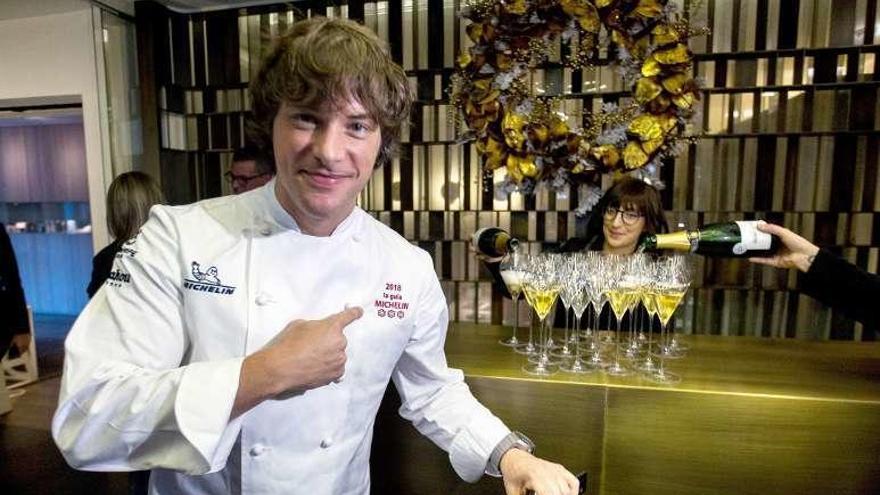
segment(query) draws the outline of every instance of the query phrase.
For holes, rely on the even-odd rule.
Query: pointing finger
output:
[[[332,315],[328,317],[328,321],[337,324],[342,328],[348,325],[354,321],[362,317],[363,313],[363,308],[357,306],[347,308],[340,312]]]

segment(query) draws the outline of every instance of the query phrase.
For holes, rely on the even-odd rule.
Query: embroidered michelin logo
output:
[[[191,273],[194,279],[184,278],[184,288],[196,291],[203,292],[215,293],[223,295],[231,295],[235,292],[235,287],[223,285],[218,277],[218,269],[213,265],[203,272],[199,263],[194,260],[191,264]]]

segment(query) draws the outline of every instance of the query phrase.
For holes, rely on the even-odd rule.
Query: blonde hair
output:
[[[253,120],[249,129],[252,138],[262,150],[272,153],[272,133],[274,120],[283,101],[320,109],[323,105],[340,106],[350,99],[356,100],[380,126],[382,143],[375,167],[390,161],[397,150],[402,122],[408,119],[413,96],[405,72],[391,58],[380,39],[368,28],[347,19],[316,17],[294,23],[287,33],[279,38],[250,86],[253,103]]]
[[[107,198],[107,222],[110,233],[116,241],[122,242],[133,238],[148,218],[150,208],[154,205],[163,203],[164,199],[158,184],[152,177],[142,172],[134,171],[121,174],[114,179],[109,188]]]

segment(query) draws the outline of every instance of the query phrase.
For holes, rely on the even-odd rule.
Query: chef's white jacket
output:
[[[400,414],[449,454],[453,469],[469,482],[481,477],[493,449],[510,431],[471,395],[460,371],[448,368],[443,350],[448,321],[447,306],[429,256],[357,207],[328,238],[304,235],[275,199],[274,180],[259,190],[178,207],[157,206],[137,237],[122,247],[109,280],[79,316],[66,341],[66,355],[59,405],[52,422],[52,435],[67,461],[75,468],[106,471],[153,469],[149,491],[155,494],[204,493],[363,494],[369,492],[369,459],[374,419],[390,375],[403,400]],[[346,328],[348,362],[342,381],[263,403],[233,420],[229,419],[237,389],[243,357],[263,347],[293,319],[320,319],[349,305],[363,307],[365,315]]]

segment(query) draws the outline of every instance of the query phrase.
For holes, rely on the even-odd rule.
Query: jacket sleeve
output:
[[[414,332],[391,377],[402,399],[401,416],[413,423],[417,430],[449,453],[451,464],[459,476],[466,481],[473,482],[480,478],[484,472],[493,449],[510,431],[500,420],[474,398],[464,380],[463,372],[447,367],[444,348],[448,322],[447,304],[427,253],[423,253],[425,258],[425,285],[418,299]]]
[[[240,428],[240,420],[229,421],[229,416],[237,389],[242,358],[187,364],[189,347],[180,285],[179,236],[167,209],[156,207],[135,242],[115,263],[114,284],[109,284],[92,299],[74,325],[65,343],[65,359],[59,403],[52,424],[52,436],[68,463],[77,469],[113,471],[159,468],[173,469],[190,474],[202,474],[223,468]]]
[[[824,304],[872,328],[880,327],[880,312],[875,307],[880,298],[880,276],[867,272],[822,248],[807,273],[800,274],[801,287],[805,293],[815,298]]]
[[[0,306],[4,311],[3,317],[6,321],[5,326],[9,329],[11,334],[29,333],[29,327],[27,311],[24,293],[12,244],[3,224],[0,224],[0,269],[0,298],[6,299]]]

